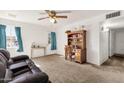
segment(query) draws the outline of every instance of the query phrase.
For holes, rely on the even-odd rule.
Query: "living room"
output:
[[[123,22],[124,11],[114,10],[0,10],[0,28],[1,32],[0,41],[1,54],[3,58],[1,61],[5,61],[5,64],[7,64],[7,69],[12,70],[13,76],[5,78],[0,82],[25,83],[51,83],[49,82],[56,83],[96,83],[119,82],[124,82],[124,79],[121,78],[124,77],[123,67],[123,63],[119,67],[115,63],[114,66],[106,63],[109,59],[109,53],[113,51],[109,51],[110,45],[107,43],[110,42],[108,34],[108,28],[112,30],[113,29],[122,28],[124,27]],[[37,71],[36,69],[42,73],[41,76],[38,74],[31,75],[32,71],[32,66],[36,66],[33,68]],[[120,54],[123,62],[123,53],[115,52],[112,56],[115,54]],[[74,41],[76,37],[82,44],[77,46],[78,41]],[[71,44],[76,43],[74,46],[70,48]],[[77,50],[82,49],[80,54]],[[70,53],[71,48],[75,50]],[[74,35],[74,37],[69,37],[69,35]],[[69,42],[73,39],[74,42],[72,43]],[[11,58],[14,62],[9,62]],[[114,23],[116,25],[107,25]],[[124,41],[120,41],[120,45],[122,47],[121,43]],[[83,37],[80,40],[80,36]],[[10,52],[10,57],[8,56]],[[122,52],[123,48],[121,48]],[[38,77],[35,75],[39,75]],[[81,52],[84,51],[86,52]]]

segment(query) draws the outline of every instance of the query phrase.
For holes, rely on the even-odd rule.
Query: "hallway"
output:
[[[109,59],[104,63],[103,62],[103,66],[116,66],[123,67],[124,69],[124,57],[118,56],[113,56]]]

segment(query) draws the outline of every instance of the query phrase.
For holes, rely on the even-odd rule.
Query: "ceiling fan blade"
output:
[[[57,18],[67,18],[67,16],[54,16]]]
[[[71,11],[67,10],[63,11],[56,11],[57,14],[64,13],[71,13]]]
[[[41,20],[49,18],[50,17],[46,17],[42,18],[38,18],[38,20]]]

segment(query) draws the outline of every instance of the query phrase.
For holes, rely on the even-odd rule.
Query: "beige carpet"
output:
[[[102,64],[104,65],[97,67],[99,66],[95,66],[90,64],[79,64],[74,62],[70,62],[65,60],[64,59],[62,56],[56,55],[50,55],[52,56],[48,56],[32,59],[35,61],[35,65],[36,64],[40,67],[42,71],[46,72],[49,76],[50,80],[54,83],[110,83],[108,82],[114,83],[118,82],[119,83],[124,82],[124,68],[123,66],[113,65],[110,64],[110,61],[106,62],[106,64]],[[115,62],[115,63],[119,64],[116,62]]]

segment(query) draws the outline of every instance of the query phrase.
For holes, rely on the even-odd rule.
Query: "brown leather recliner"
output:
[[[12,83],[47,83],[49,82],[49,78],[48,75],[40,70],[28,56],[24,55],[11,58],[10,59],[10,55],[8,51],[3,49],[0,49],[0,82],[5,83],[9,82]]]

